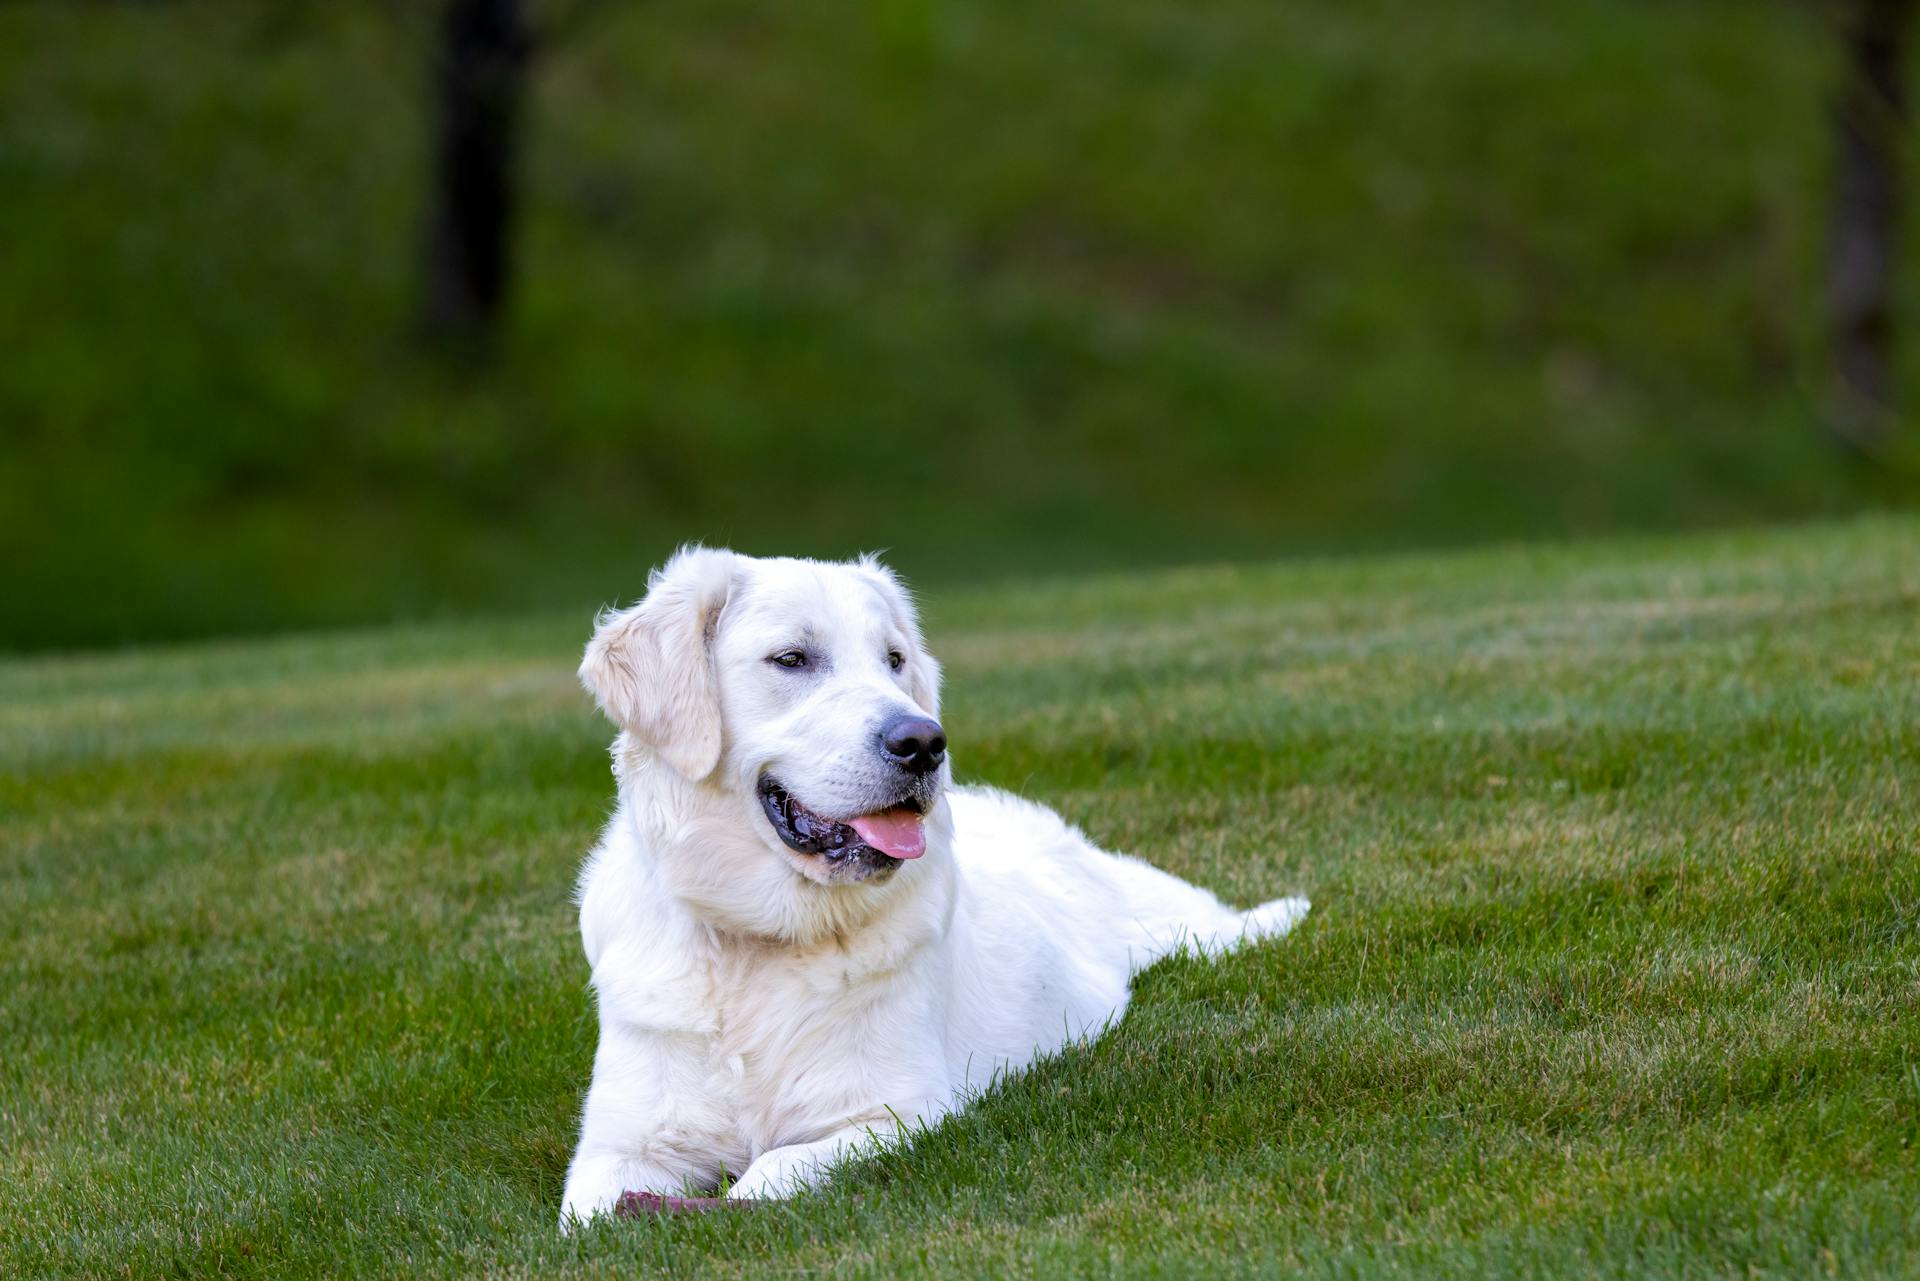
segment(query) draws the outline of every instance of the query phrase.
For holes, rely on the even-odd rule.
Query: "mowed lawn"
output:
[[[1265,1275],[1914,1275],[1920,1250],[1920,519],[1890,517],[1773,532],[1060,581],[927,600],[959,772],[1051,802],[1106,845],[1136,852],[1244,903],[1304,890],[1316,909],[1296,935],[1210,965],[1176,958],[1140,978],[1134,1007],[1109,1036],[998,1086],[969,1111],[809,1197],[751,1214],[614,1224],[563,1240],[553,1226],[595,1030],[568,890],[611,795],[603,726],[571,677],[587,617],[402,629],[0,663],[0,1276]]]

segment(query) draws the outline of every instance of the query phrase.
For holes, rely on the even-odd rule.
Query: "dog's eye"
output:
[[[789,650],[771,656],[768,661],[786,669],[802,669],[809,665],[808,655],[802,650]]]
[[[897,672],[904,666],[905,659],[903,653],[897,651],[890,651],[887,657],[887,661],[890,669]]]

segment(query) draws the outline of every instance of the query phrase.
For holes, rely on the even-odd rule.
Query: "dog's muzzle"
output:
[[[757,792],[764,814],[782,842],[797,853],[818,856],[835,871],[836,879],[858,880],[897,869],[905,860],[919,857],[925,848],[922,821],[928,804],[917,796],[906,797],[890,807],[844,821],[828,818],[804,806],[769,774],[761,778]]]

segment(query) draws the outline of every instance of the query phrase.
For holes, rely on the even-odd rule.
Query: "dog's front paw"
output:
[[[564,1197],[558,1224],[561,1233],[569,1235],[586,1226],[597,1216],[612,1214],[618,1198],[578,1197],[570,1193]]]
[[[815,1142],[788,1145],[768,1150],[755,1159],[728,1191],[728,1198],[736,1200],[766,1200],[792,1197],[825,1181],[835,1165],[874,1141],[875,1136],[868,1129],[850,1129]]]
[[[577,1159],[568,1173],[559,1222],[562,1233],[570,1233],[585,1226],[597,1216],[612,1216],[627,1186],[633,1163],[616,1157]]]
[[[797,1190],[796,1183],[780,1158],[779,1149],[764,1154],[751,1163],[747,1170],[727,1189],[726,1196],[732,1200],[774,1200],[789,1197]]]

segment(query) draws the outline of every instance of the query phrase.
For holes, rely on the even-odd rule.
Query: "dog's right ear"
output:
[[[735,553],[690,545],[650,576],[646,598],[628,609],[603,613],[581,663],[579,679],[613,723],[634,735],[690,781],[701,782],[715,770],[723,749],[722,723],[712,648],[713,635],[738,567]]]

